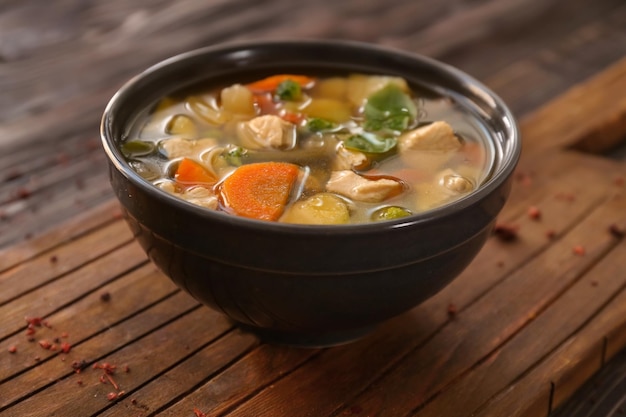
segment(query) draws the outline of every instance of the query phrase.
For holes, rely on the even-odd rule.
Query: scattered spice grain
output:
[[[107,398],[109,401],[113,401],[113,400],[117,399],[118,395],[116,392],[111,392],[107,394]]]
[[[619,177],[615,177],[613,182],[614,182],[615,185],[620,187],[624,186],[624,185],[626,182],[625,178],[621,176],[617,176]]]
[[[8,352],[13,354],[17,352],[17,347],[13,345],[8,348]]]
[[[50,342],[44,339],[43,339],[38,342],[39,344],[43,349],[50,350],[51,346],[52,346]]]
[[[453,318],[457,316],[458,310],[455,304],[451,303],[450,303],[447,308],[447,313],[450,318]]]
[[[52,255],[49,260],[50,262],[50,263],[54,264],[58,262],[58,257],[56,255]]]
[[[72,345],[71,344],[66,342],[62,342],[60,346],[63,353],[69,353],[72,347]]]
[[[551,240],[555,238],[556,236],[556,231],[552,229],[550,229],[545,232],[546,237]]]
[[[111,296],[109,292],[104,292],[100,294],[100,300],[104,302],[109,302],[111,298]]]
[[[82,360],[78,361],[73,361],[71,365],[75,372],[75,373],[79,373],[83,370],[88,366],[87,362],[85,360]]]
[[[531,219],[535,220],[539,220],[541,217],[541,211],[535,206],[530,206],[528,210],[528,215]]]
[[[619,239],[623,238],[626,234],[626,230],[618,225],[616,224],[611,224],[608,229],[611,235]]]
[[[27,188],[21,187],[22,188],[18,188],[16,192],[16,197],[20,199],[26,199],[30,197],[32,193]]]
[[[196,417],[206,417],[206,414],[199,410],[200,409],[194,408],[193,411]]]
[[[581,245],[577,245],[573,247],[573,251],[575,255],[582,256],[584,256],[586,252],[585,248]]]
[[[510,224],[503,223],[499,223],[495,225],[493,233],[502,241],[507,242],[513,241],[518,238],[518,234],[519,226]]]

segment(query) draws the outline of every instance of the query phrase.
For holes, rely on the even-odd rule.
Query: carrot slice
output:
[[[222,202],[236,214],[244,217],[272,221],[277,220],[283,212],[293,186],[298,176],[299,167],[293,164],[280,162],[263,162],[244,165],[236,169],[223,183],[221,189]]]
[[[186,185],[205,184],[209,184],[213,185],[217,182],[217,178],[210,172],[200,164],[188,158],[184,158],[180,163],[175,174],[175,178],[177,181]]]
[[[247,84],[248,88],[256,92],[271,92],[275,90],[280,83],[286,80],[291,80],[297,83],[302,87],[305,88],[314,82],[314,79],[310,77],[302,75],[286,74],[281,74],[277,75],[270,76],[264,79],[260,80]]]

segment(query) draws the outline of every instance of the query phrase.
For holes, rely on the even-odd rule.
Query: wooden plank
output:
[[[25,397],[31,392],[74,373],[70,365],[73,360],[85,360],[92,362],[162,324],[176,314],[181,314],[180,308],[187,310],[198,307],[196,302],[190,302],[188,295],[172,297],[177,291],[176,287],[151,266],[147,266],[124,276],[124,280],[117,280],[103,287],[97,292],[86,294],[81,300],[46,318],[52,324],[52,328],[37,328],[33,342],[24,334],[15,335],[3,343],[3,352],[7,352],[7,346],[15,346],[19,351],[12,355],[3,355],[0,381],[4,381],[3,394],[0,404],[0,409],[10,403]],[[167,304],[177,301],[183,307],[171,306],[164,313],[165,318],[153,312],[154,317],[148,319],[144,317],[142,323],[136,323],[135,315],[142,315],[142,311],[163,300]],[[58,345],[56,350],[42,348],[39,343],[42,339]],[[69,354],[62,353],[59,345],[63,342],[69,342],[73,348]],[[110,295],[110,301],[101,300],[100,295],[105,292]],[[64,331],[68,334],[67,339],[61,336]],[[155,319],[164,320],[155,323]],[[138,300],[137,293],[142,295]]]
[[[258,339],[252,335],[235,329],[214,343],[209,345],[188,357],[181,363],[162,375],[154,379],[134,392],[129,396],[125,396],[112,407],[100,415],[104,417],[111,417],[115,416],[124,417],[130,415],[138,416],[157,413],[161,415],[164,408],[180,397],[186,400],[188,392],[193,391],[205,381],[218,374],[258,344]],[[190,414],[201,404],[195,404],[176,415]],[[250,389],[250,385],[238,380],[236,385]],[[248,369],[247,374],[253,373]]]
[[[626,257],[626,245],[617,245],[617,238],[613,237],[616,245],[606,256],[541,314],[532,321],[501,348],[495,351],[463,377],[455,381],[414,415],[423,417],[448,415],[453,416],[471,414],[481,407],[493,396],[504,391],[513,383],[524,378],[524,374],[552,352],[564,344],[592,319],[618,293],[626,287],[626,275],[621,273]],[[626,200],[626,196],[620,199],[609,201],[602,210],[608,217],[622,211]],[[601,340],[587,340],[590,345],[596,346]],[[517,402],[524,402],[526,397],[520,397]],[[576,384],[580,384],[581,379],[576,377]],[[626,226],[625,218],[622,226]]]
[[[626,97],[623,93],[626,89],[626,58],[623,58],[605,71],[585,82],[575,87],[522,120],[522,133],[524,140],[523,152],[528,155],[542,153],[552,150],[571,147],[597,153],[605,151],[624,141],[624,132],[626,132]]]
[[[0,249],[0,271],[4,271],[20,263],[49,251],[60,244],[78,237],[112,221],[121,217],[121,213],[117,202],[111,199],[92,209],[82,213],[70,220],[68,220],[50,230],[46,233],[42,235],[27,241],[23,241],[14,245]]]
[[[591,322],[574,335],[518,381],[490,401],[476,416],[480,417],[508,415],[512,417],[533,416],[546,416],[550,403],[553,409],[561,404],[587,379],[600,368],[603,358],[607,360],[611,357],[604,355],[603,340],[607,334],[619,335],[622,339],[626,334],[623,318],[626,314],[626,291],[622,290]],[[607,266],[607,273],[623,271],[623,265],[619,262]],[[525,401],[518,400],[525,397]]]
[[[64,275],[48,284],[39,287],[6,304],[0,306],[0,340],[18,332],[26,331],[28,324],[24,317],[46,317],[59,310],[112,281],[149,262],[138,244],[131,243],[121,247],[68,274]]]
[[[213,378],[178,402],[159,414],[165,417],[176,417],[188,414],[195,408],[209,416],[223,415],[261,390],[268,387],[306,362],[317,355],[319,351],[312,349],[300,349],[277,346],[264,345],[260,346]]]
[[[118,365],[122,370],[125,364],[129,366],[130,372],[116,372],[115,378],[120,390],[130,393],[158,377],[165,371],[174,367],[190,355],[218,340],[232,328],[232,324],[221,315],[203,308],[197,308],[186,314],[123,346],[117,350],[107,350],[108,354],[98,361]],[[91,369],[80,374],[75,374],[57,381],[46,389],[24,399],[9,409],[0,412],[0,416],[38,416],[59,414],[68,415],[92,415],[109,406],[108,393],[117,391],[109,384],[99,382],[97,370]],[[79,379],[83,384],[76,384]]]
[[[0,273],[0,284],[2,288],[0,295],[0,305],[13,299],[28,291],[33,290],[49,280],[53,280],[131,241],[132,237],[127,225],[121,221],[116,221],[90,234],[84,236],[57,248],[52,252],[38,256],[30,262],[18,265]]]

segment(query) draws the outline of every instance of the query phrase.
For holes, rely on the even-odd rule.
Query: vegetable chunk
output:
[[[221,197],[224,204],[227,208],[236,214],[244,217],[262,220],[275,221],[282,215],[294,185],[299,175],[299,167],[293,164],[278,162],[265,162],[245,165],[238,168],[228,177],[224,181],[221,188]]]
[[[187,185],[207,184],[212,185],[217,182],[217,178],[209,171],[200,164],[188,158],[184,158],[180,163],[176,172],[175,178],[179,183]]]
[[[320,193],[310,197],[305,200],[296,202],[285,214],[281,220],[287,223],[328,225],[335,224],[343,224],[348,223],[350,216],[349,210],[345,201],[333,194],[327,193]]]

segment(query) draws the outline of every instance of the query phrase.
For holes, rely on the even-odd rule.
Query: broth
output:
[[[305,224],[352,224],[393,219],[425,211],[456,201],[476,189],[488,178],[493,161],[494,151],[486,129],[475,116],[449,98],[411,88],[403,78],[377,75],[352,74],[345,76],[311,77],[304,75],[276,75],[246,84],[232,84],[211,89],[187,92],[164,98],[132,127],[128,140],[121,144],[121,149],[133,169],[157,187],[193,204],[235,215],[263,220]]]

